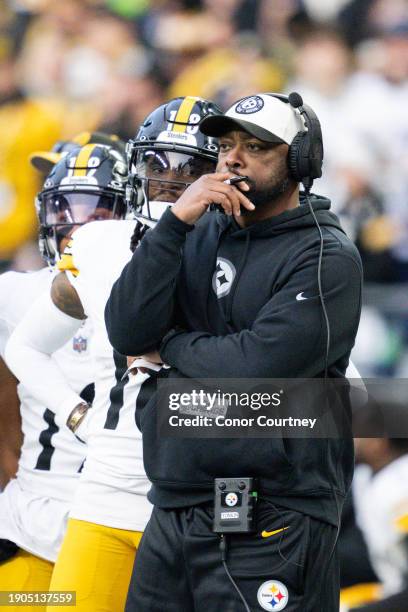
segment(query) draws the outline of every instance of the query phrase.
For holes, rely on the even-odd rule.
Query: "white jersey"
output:
[[[11,481],[0,495],[0,538],[10,539],[22,548],[51,561],[55,561],[64,533],[66,520],[86,451],[86,445],[82,443],[66,428],[56,424],[54,413],[35,399],[23,385],[19,383],[18,391],[24,439],[19,460],[17,477]],[[26,273],[8,272],[0,275],[0,354],[4,359],[4,348],[9,336],[38,296],[50,289],[55,273],[47,267],[38,271]],[[92,400],[94,371],[90,350],[91,324],[87,322],[80,328],[75,337],[52,356],[73,390]],[[35,368],[36,363],[29,363],[26,367]]]
[[[407,543],[408,533],[408,455],[404,455],[374,474],[369,466],[361,465],[356,467],[353,485],[353,492],[355,503],[357,522],[363,533],[367,544],[372,564],[383,586],[383,597],[389,596],[398,592],[407,586],[408,547]]]
[[[143,467],[142,445],[141,434],[135,423],[136,402],[142,400],[142,389],[152,381],[147,374],[141,374],[122,377],[127,369],[126,358],[115,351],[109,342],[104,319],[104,309],[114,282],[131,256],[130,241],[135,225],[135,220],[111,221],[89,223],[76,231],[59,265],[60,269],[65,271],[81,300],[85,313],[92,323],[94,331],[92,350],[97,369],[95,381],[95,398],[93,406],[85,421],[88,452],[70,516],[79,519],[116,528],[143,531],[150,516],[152,507],[146,496],[150,486]],[[84,435],[82,423],[78,434]]]

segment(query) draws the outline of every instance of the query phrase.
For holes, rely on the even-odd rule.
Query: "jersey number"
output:
[[[192,113],[188,120],[188,124],[185,129],[186,132],[193,135],[197,133],[199,128],[198,125],[201,119],[200,115],[196,113]],[[167,126],[167,131],[172,131],[174,128],[174,122],[176,118],[178,111],[176,110],[172,110],[169,117],[170,121]]]

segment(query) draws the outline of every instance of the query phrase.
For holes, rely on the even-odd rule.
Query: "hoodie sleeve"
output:
[[[168,208],[155,228],[148,231],[113,287],[105,309],[105,320],[110,342],[119,353],[126,355],[142,355],[159,346],[161,340],[173,325],[173,318],[177,277],[181,266],[183,249],[187,234],[194,226],[182,222]]]
[[[186,377],[218,378],[223,377],[272,378],[313,377],[324,371],[327,333],[317,282],[316,252],[312,249],[306,253],[282,286],[262,308],[250,329],[223,336],[213,336],[207,333],[170,331],[164,338],[160,350],[161,356],[166,363],[177,368]],[[353,345],[360,317],[362,276],[359,261],[339,248],[323,254],[322,273],[322,288],[330,325],[330,339],[329,366],[350,352]]]

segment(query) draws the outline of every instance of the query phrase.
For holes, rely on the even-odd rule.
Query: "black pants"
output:
[[[258,510],[257,534],[247,535],[228,535],[227,567],[244,596],[251,611],[270,610],[292,612],[339,612],[339,574],[336,553],[331,556],[337,532],[334,527],[297,512],[289,511],[266,502],[260,502]],[[245,608],[222,564],[219,547],[220,537],[212,532],[212,508],[198,506],[180,510],[163,510],[155,508],[143,536],[137,553],[126,606],[126,612],[245,612]]]

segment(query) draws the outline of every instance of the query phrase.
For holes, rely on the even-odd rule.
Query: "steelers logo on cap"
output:
[[[235,112],[241,114],[251,114],[257,112],[263,108],[264,104],[263,99],[259,96],[252,96],[243,99],[237,104],[235,108]]]

